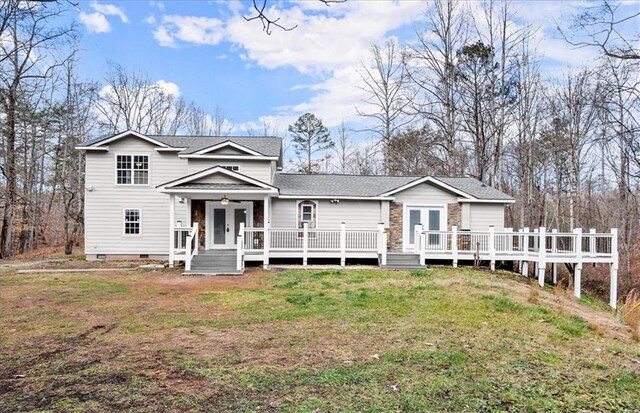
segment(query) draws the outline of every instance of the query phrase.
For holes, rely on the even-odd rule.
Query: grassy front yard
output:
[[[265,272],[256,270],[243,277],[182,277],[174,271],[18,275],[10,271],[0,272],[0,411],[36,410],[41,411],[164,411],[168,410],[321,412],[328,411],[640,411],[640,348],[599,302],[577,303],[550,290],[534,294],[526,280],[514,276],[462,269],[436,268],[426,271],[410,272],[371,270],[345,270]]]

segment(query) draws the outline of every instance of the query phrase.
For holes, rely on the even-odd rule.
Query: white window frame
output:
[[[116,153],[114,159],[114,182],[116,186],[126,187],[129,186],[150,186],[151,180],[151,158],[150,154],[146,153]],[[135,175],[134,162],[134,156],[147,156],[147,184],[136,184],[134,176]],[[118,157],[123,156],[131,156],[131,169],[129,169],[131,172],[131,183],[118,183]],[[128,170],[126,169],[120,169],[123,170]],[[143,170],[137,170],[140,171],[145,171]]]
[[[138,237],[142,235],[142,212],[141,208],[130,208],[126,207],[128,208],[123,208],[122,225],[122,232],[123,236],[128,237]],[[139,232],[136,234],[127,233],[126,231],[126,227],[127,221],[126,219],[127,211],[136,211],[138,212],[138,216]],[[132,221],[130,222],[134,222],[136,221]]]
[[[296,203],[296,227],[301,229],[300,225],[306,222],[309,223],[313,222],[313,218],[315,214],[315,229],[319,228],[319,202],[316,200],[298,200]],[[311,206],[312,208],[311,214],[312,218],[311,221],[305,221],[302,219],[303,215],[303,210],[305,206]],[[302,203],[307,203],[309,202],[313,204],[304,204]],[[301,209],[301,204],[303,205]]]
[[[221,165],[222,168],[229,170],[233,172],[239,172],[240,169],[238,165],[225,165],[227,166]]]

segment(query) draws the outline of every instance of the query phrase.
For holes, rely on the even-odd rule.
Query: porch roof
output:
[[[258,190],[266,190],[262,188],[255,185],[245,184],[221,183],[188,183],[184,184],[178,185],[171,187],[171,189],[189,189],[212,190],[218,190],[223,192],[227,191]]]

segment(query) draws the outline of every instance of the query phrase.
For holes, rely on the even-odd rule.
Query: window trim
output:
[[[128,187],[133,186],[142,187],[151,185],[151,171],[152,167],[151,163],[151,155],[147,153],[115,153],[114,160],[114,184],[119,187]],[[133,169],[131,169],[132,173],[131,179],[131,183],[127,184],[123,183],[118,183],[118,156],[132,156],[132,168],[133,168],[133,157],[138,156],[146,156],[148,161],[147,173],[148,181],[146,184],[138,184],[134,183],[134,178]]]
[[[315,229],[319,228],[319,202],[316,200],[304,199],[306,200],[298,200],[296,203],[296,228],[302,228],[300,225],[306,222],[310,223],[314,221],[313,218],[315,214],[315,227],[309,227]],[[303,221],[302,218],[304,206],[312,206],[312,221]],[[306,203],[304,202],[309,202],[313,204],[304,204],[301,209],[301,204]]]
[[[138,237],[142,236],[142,210],[141,208],[137,208],[125,207],[124,209],[123,207],[122,220],[122,235],[125,237]],[[133,210],[138,211],[138,216],[139,232],[136,234],[130,234],[126,233],[126,215],[127,211],[131,211]]]
[[[223,168],[233,172],[239,172],[240,168],[238,165],[219,165]]]

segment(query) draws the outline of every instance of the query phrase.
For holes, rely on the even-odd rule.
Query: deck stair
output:
[[[191,270],[184,273],[185,274],[224,275],[222,274],[237,275],[242,274],[242,271],[238,271],[236,267],[237,259],[237,255],[236,250],[201,250],[193,258],[191,264]]]
[[[420,263],[420,257],[418,254],[408,253],[388,253],[387,258],[386,265],[382,268],[391,269],[423,269],[427,267]]]

